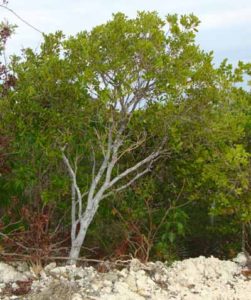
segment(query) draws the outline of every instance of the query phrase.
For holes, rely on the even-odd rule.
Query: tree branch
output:
[[[160,155],[161,151],[159,150],[155,152],[154,152],[144,159],[142,160],[132,167],[129,168],[123,172],[119,175],[117,176],[110,182],[109,187],[109,188],[113,186],[116,183],[123,178],[136,170],[147,163],[152,162],[150,161],[154,160]]]
[[[62,157],[64,162],[66,166],[72,182],[72,184],[77,194],[78,203],[79,207],[78,213],[78,217],[80,220],[82,213],[82,197],[81,192],[77,184],[76,175],[76,174],[73,170],[68,159],[64,153],[64,148],[61,149],[62,155]],[[76,203],[75,199],[74,199],[74,201],[72,197],[72,200]],[[74,195],[74,198],[76,197]]]
[[[94,195],[96,187],[104,173],[108,165],[111,154],[112,146],[112,129],[110,126],[109,130],[108,139],[108,144],[105,157],[101,166],[99,169],[98,173],[92,181],[91,186],[89,190],[88,197],[88,206],[90,205]]]
[[[145,174],[151,171],[151,170],[152,169],[148,168],[143,171],[139,173],[132,179],[127,183],[124,185],[106,194],[102,196],[101,200],[102,200],[107,197],[113,195],[111,194],[117,193],[125,189],[134,183],[134,182]]]

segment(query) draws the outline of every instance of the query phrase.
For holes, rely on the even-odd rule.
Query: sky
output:
[[[162,18],[170,13],[185,14],[194,13],[201,21],[197,38],[197,43],[206,51],[214,50],[215,63],[217,64],[225,58],[228,58],[230,63],[236,64],[240,60],[247,62],[251,60],[251,0],[140,0],[31,0],[9,0],[8,7],[14,10],[17,14],[42,32],[49,33],[57,30],[61,30],[67,35],[71,35],[83,30],[88,30],[111,19],[112,13],[121,12],[125,13],[129,17],[134,17],[138,11],[157,11]],[[12,14],[4,9],[0,7],[0,20],[6,20],[17,25],[16,33],[9,42],[8,47],[9,53],[20,53],[20,49],[30,47],[37,49],[43,38],[40,33],[29,27]]]

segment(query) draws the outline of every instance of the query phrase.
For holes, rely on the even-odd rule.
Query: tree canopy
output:
[[[112,243],[116,253],[126,254],[134,248],[134,254],[148,260],[150,254],[161,258],[166,257],[176,249],[174,243],[186,242],[186,237],[196,230],[192,216],[196,211],[198,223],[204,223],[203,234],[208,226],[216,231],[209,219],[218,215],[224,220],[216,228],[225,228],[224,218],[234,217],[236,221],[232,228],[240,228],[251,220],[250,186],[250,93],[237,85],[250,70],[250,65],[241,62],[235,69],[226,60],[217,68],[213,62],[213,52],[206,53],[195,42],[199,19],[193,15],[169,15],[163,19],[154,12],[139,12],[136,18],[130,19],[121,13],[115,14],[109,22],[67,38],[62,32],[45,35],[39,51],[24,49],[20,57],[14,56],[8,66],[9,78],[13,84],[4,89],[4,82],[0,85],[4,92],[1,100],[0,125],[1,137],[0,161],[3,154],[10,170],[1,177],[1,196],[5,200],[1,206],[3,211],[9,208],[14,197],[19,208],[27,207],[44,215],[46,210],[51,212],[49,234],[58,227],[58,216],[67,211],[61,227],[71,235],[71,248],[70,257],[73,262],[78,258],[83,243],[99,243],[104,249],[108,247],[105,241],[96,241],[104,226],[109,241],[110,233],[116,237]],[[7,223],[11,218],[6,214],[3,219]],[[89,242],[86,233],[91,224]]]

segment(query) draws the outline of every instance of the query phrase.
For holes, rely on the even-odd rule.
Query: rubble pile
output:
[[[142,300],[148,299],[157,300],[173,299],[192,300],[202,299],[211,300],[244,300],[251,299],[251,277],[249,277],[249,271],[243,268],[245,257],[241,254],[233,261],[225,261],[212,257],[207,258],[205,257],[192,258],[176,262],[169,266],[165,263],[159,262],[143,264],[134,258],[129,265],[121,270],[116,269],[112,269],[106,272],[99,272],[92,267],[62,266],[58,266],[54,263],[49,264],[37,274],[24,263],[11,266],[4,263],[0,263],[0,299],[17,299],[44,300],[55,299],[66,300],[70,299],[75,300]]]

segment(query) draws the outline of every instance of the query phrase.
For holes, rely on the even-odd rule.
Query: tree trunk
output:
[[[80,223],[79,232],[78,230],[77,237],[76,235],[74,239],[72,235],[70,254],[69,252],[69,257],[68,264],[76,264],[77,259],[78,259],[80,254],[81,248],[83,244],[86,234],[89,225],[87,221],[88,220],[81,220]]]
[[[156,151],[137,163],[133,166],[128,168],[112,179],[112,172],[118,160],[118,149],[123,143],[121,136],[124,130],[124,126],[123,124],[114,141],[112,139],[112,133],[110,129],[109,134],[109,138],[108,149],[103,162],[96,176],[94,176],[95,170],[95,164],[94,162],[93,179],[90,188],[88,192],[87,203],[84,213],[82,207],[83,196],[77,183],[76,175],[76,171],[73,170],[68,159],[64,153],[64,148],[62,148],[62,152],[63,160],[68,169],[69,174],[72,181],[72,219],[71,242],[71,251],[70,249],[68,264],[76,264],[76,262],[79,257],[82,246],[88,229],[98,209],[100,201],[115,192],[119,192],[125,189],[142,176],[148,172],[150,172],[152,163],[160,156],[161,152],[160,150],[162,146]],[[135,173],[140,168],[144,169],[133,175],[133,178],[126,183],[112,191],[111,188],[124,178],[131,174]],[[102,184],[99,183],[103,175],[104,178]],[[78,212],[76,212],[76,206],[78,206]],[[77,229],[78,223],[80,227],[78,231]]]
[[[72,235],[70,254],[69,252],[69,259],[67,263],[73,265],[71,264],[76,264],[77,260],[78,259],[80,254],[81,248],[85,239],[86,235],[88,229],[90,224],[92,221],[97,210],[97,207],[93,207],[91,211],[86,210],[85,214],[79,223],[80,225],[79,230],[74,239]],[[73,223],[72,226],[74,226]]]
[[[67,263],[71,265],[76,264],[76,262],[79,256],[82,244],[78,245],[77,244],[75,245],[72,244],[71,249],[69,255],[69,259]]]

